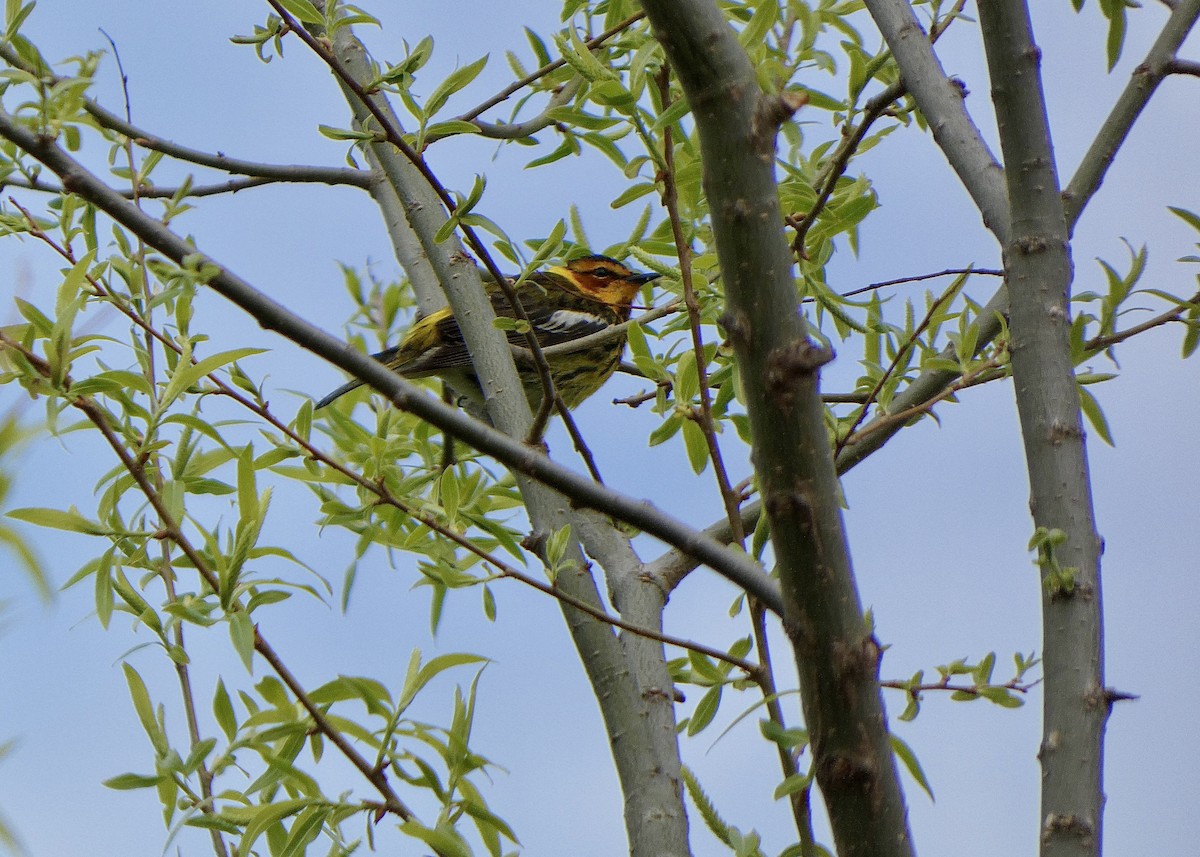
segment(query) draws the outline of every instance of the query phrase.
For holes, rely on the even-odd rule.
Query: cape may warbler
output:
[[[531,274],[517,292],[539,344],[544,348],[575,340],[629,320],[633,300],[642,285],[660,276],[655,273],[637,273],[614,259],[594,254]],[[404,335],[398,345],[372,356],[405,378],[439,377],[461,396],[480,406],[484,399],[457,321],[447,307],[417,320]],[[601,387],[618,367],[626,341],[624,335],[601,343],[547,358],[555,388],[568,408],[574,408]],[[518,373],[532,408],[541,402],[542,385],[530,360],[518,360]],[[497,285],[484,284],[497,316],[511,318],[515,315]],[[320,409],[362,383],[354,380],[329,394],[315,406]],[[522,333],[510,330],[506,335],[510,343],[522,347],[526,340]]]

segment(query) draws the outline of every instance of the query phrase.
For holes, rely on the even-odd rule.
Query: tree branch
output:
[[[560,58],[543,66],[524,78],[513,83],[494,96],[456,118],[461,121],[473,121],[489,109],[501,103],[517,92],[565,65],[567,60]],[[645,17],[644,12],[638,12],[583,43],[590,51],[602,45],[614,36],[624,31]]]
[[[1006,173],[1012,227],[1003,249],[1010,297],[1011,363],[1030,485],[1030,505],[1038,534],[1046,534],[1039,544],[1043,599],[1044,737],[1039,756],[1042,768],[1041,854],[1046,857],[1102,853],[1102,758],[1108,706],[1101,703],[1104,693],[1102,601],[1100,595],[1100,538],[1096,530],[1081,409],[1070,344],[1069,294],[1072,270],[1067,217],[1059,187],[1040,74],[1040,51],[1035,44],[1028,9],[1023,0],[993,0],[978,7]]]
[[[1068,225],[1073,228],[1125,136],[1153,91],[1153,86],[1146,87],[1135,69],[1134,77],[1114,108],[1065,193]],[[939,395],[960,376],[957,372],[939,369],[923,373],[892,400],[893,409],[906,410],[915,408]],[[1200,13],[1200,0],[1180,0],[1172,6],[1172,14],[1143,65],[1150,67],[1161,45],[1178,44],[1194,25]],[[885,444],[903,426],[899,422],[883,431],[875,431],[876,425],[872,420],[862,430],[863,441],[846,447],[838,458],[839,470],[845,473]],[[944,76],[930,46],[917,44],[921,39],[910,39],[912,50],[901,53],[892,46],[904,79],[924,80],[927,73]],[[896,0],[867,0],[867,5],[884,35],[897,39],[905,21],[916,24],[907,3]],[[977,354],[998,336],[1002,328],[1000,320],[1008,311],[1007,289],[1002,286],[987,303],[978,317]],[[940,86],[930,86],[934,91],[926,104],[924,88],[912,91],[932,127],[945,99],[938,100]],[[979,184],[972,196],[983,195],[992,202],[984,215],[985,223],[991,227],[999,211],[993,197],[1003,189],[991,190],[991,184],[999,184],[999,175]],[[976,149],[973,155],[964,154],[961,160],[984,163],[983,153]],[[971,173],[956,168],[965,185]],[[960,108],[961,116],[951,125],[960,125],[963,119],[970,121]],[[991,174],[992,170],[984,169],[983,175]],[[935,139],[942,143],[935,130]]]
[[[841,519],[837,479],[826,433],[817,377],[829,354],[810,340],[797,300],[774,174],[775,135],[799,104],[785,96],[766,97],[759,88],[750,61],[715,3],[708,0],[642,0],[652,28],[684,90],[696,122],[707,198],[727,302],[724,325],[738,357],[750,421],[753,450],[784,593],[784,624],[795,653],[816,776],[826,803],[838,852],[845,857],[909,857],[912,853],[903,798],[896,775],[877,678],[879,648],[866,626],[854,580]]]
[[[779,591],[757,564],[648,504],[603,487],[531,450],[525,445],[434,399],[426,391],[400,378],[382,364],[303,320],[266,296],[127,201],[76,162],[54,142],[41,137],[0,110],[0,136],[11,141],[58,175],[66,188],[95,205],[175,263],[190,268],[201,267],[211,274],[208,286],[248,313],[264,328],[277,333],[366,382],[400,407],[511,467],[567,495],[572,501],[629,523],[678,548],[697,555],[737,585],[765,601],[776,611],[780,609]]]
[[[334,33],[332,55],[306,33],[296,31],[329,64],[350,101],[360,127],[380,126],[388,140],[372,146],[389,182],[405,204],[404,211],[449,300],[483,385],[489,419],[510,438],[539,437],[554,401],[548,367],[532,336],[528,337],[545,393],[537,418],[532,418],[505,339],[493,325],[494,313],[474,265],[463,252],[451,252],[458,243],[433,241],[447,219],[441,208],[453,214],[455,203],[420,157],[405,142],[387,99],[364,91],[362,81],[373,77],[363,46],[345,26]],[[625,816],[632,853],[638,857],[658,857],[687,851],[687,824],[678,775],[680,765],[669,674],[661,643],[628,634],[614,635],[611,627],[577,609],[564,605],[564,618],[600,705],[626,803]],[[567,557],[578,570],[558,577],[558,585],[574,597],[599,609],[602,598],[579,543],[604,566],[614,606],[637,627],[660,631],[665,593],[641,574],[641,563],[627,539],[605,518],[575,508],[586,504],[536,484],[537,476],[520,466],[512,468],[533,527],[544,535],[570,527],[571,537]],[[519,315],[524,310],[472,229],[460,224],[462,234]],[[506,438],[520,450],[526,461],[557,467],[530,447]],[[432,190],[441,204],[419,204]],[[755,575],[774,589],[773,583],[756,567]]]
[[[1133,126],[1166,75],[1174,70],[1175,54],[1200,17],[1200,0],[1181,0],[1172,9],[1167,21],[1144,59],[1134,70],[1129,81],[1102,125],[1064,192],[1066,215],[1071,232],[1084,208],[1099,188],[1104,177]]]
[[[84,99],[83,108],[102,127],[120,134],[142,147],[160,152],[173,158],[235,174],[260,179],[256,184],[272,182],[307,182],[368,188],[373,180],[370,172],[348,168],[271,164],[232,158],[220,153],[211,153],[187,147],[159,137],[139,128],[126,119],[108,110],[92,99]],[[0,44],[0,58],[11,66],[44,79],[50,86],[60,82],[62,78],[26,62],[6,41]],[[154,193],[140,192],[143,197]]]
[[[1006,239],[1008,226],[1008,204],[1004,195],[1003,172],[966,110],[962,86],[946,75],[927,36],[907,0],[865,0],[866,6],[896,59],[905,87],[913,95],[926,119],[935,140],[982,214],[985,226],[1002,242]]]

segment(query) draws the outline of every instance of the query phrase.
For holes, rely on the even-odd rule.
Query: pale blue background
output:
[[[1191,854],[1200,835],[1197,813],[1196,655],[1197,364],[1178,361],[1180,329],[1162,328],[1122,348],[1122,378],[1097,389],[1119,447],[1090,443],[1100,529],[1105,538],[1108,682],[1142,698],[1117,708],[1107,741],[1108,853]],[[451,599],[437,640],[428,639],[427,593],[409,591],[415,573],[374,554],[363,566],[348,616],[304,599],[266,615],[262,629],[309,687],[345,671],[398,682],[411,650],[484,652],[494,657],[481,682],[475,748],[499,765],[487,798],[519,833],[528,854],[613,855],[626,850],[619,798],[597,711],[552,601],[511,583],[496,587],[501,621],[487,625],[472,592]],[[1011,652],[1039,647],[1038,584],[1028,553],[1027,485],[1009,386],[991,385],[939,409],[942,420],[906,432],[846,478],[847,522],[863,599],[874,608],[889,678],[995,649],[1003,677]],[[47,610],[12,570],[0,585],[0,739],[17,739],[17,749],[0,764],[0,809],[34,856],[159,854],[165,837],[152,793],[107,791],[98,782],[121,772],[150,770],[152,754],[128,701],[118,660],[147,636],[131,636],[124,618],[103,634],[93,618],[90,584],[67,593]],[[42,0],[26,30],[53,59],[105,46],[100,25],[117,41],[127,71],[135,123],[189,145],[269,161],[339,164],[345,148],[316,134],[316,124],[345,125],[346,110],[324,68],[292,39],[285,58],[265,65],[227,39],[265,18],[266,8],[241,2],[104,4]],[[1025,856],[1036,852],[1040,693],[1013,712],[930,695],[918,721],[896,727],[921,758],[938,800],[909,788],[913,830],[921,855]],[[358,190],[261,188],[202,203],[180,223],[204,249],[269,294],[334,332],[350,311],[336,262],[371,263],[383,279],[397,268],[373,205]],[[1198,238],[1164,209],[1169,204],[1200,209],[1195,79],[1172,79],[1156,98],[1079,227],[1074,248],[1078,290],[1104,288],[1095,256],[1126,265],[1121,238],[1152,245],[1146,284],[1187,296],[1195,291],[1194,269],[1174,263]],[[842,251],[831,268],[836,289],[959,265],[996,266],[998,251],[930,139],[914,129],[896,133],[862,162],[877,181],[883,208],[863,229],[861,259]],[[448,186],[466,188],[477,170],[489,174],[485,212],[517,236],[540,236],[577,203],[598,247],[624,238],[631,212],[607,209],[620,176],[599,157],[524,172],[525,150],[468,139],[438,145],[430,161]],[[1065,0],[1038,0],[1036,7],[1061,173],[1065,184],[1093,131],[1167,14],[1158,3],[1133,14],[1125,58],[1112,77],[1103,72],[1103,25],[1095,8],[1076,18]],[[548,33],[558,25],[555,5],[408,2],[398,14],[379,4],[387,28],[370,38],[381,56],[432,32],[437,46],[426,86],[489,49],[490,67],[457,103],[468,107],[508,82],[504,50],[529,58],[521,26]],[[679,447],[645,447],[652,416],[607,404],[611,397],[641,389],[633,379],[619,379],[578,413],[609,483],[701,524],[720,517],[711,474],[691,478]],[[717,725],[684,750],[728,821],[762,831],[771,854],[793,838],[783,804],[771,801],[778,766],[750,717],[715,745],[715,736],[752,698],[729,701]],[[288,416],[299,401],[288,389],[317,395],[340,381],[338,373],[244,318],[214,295],[200,297],[195,326],[214,331],[213,350],[247,344],[276,349],[246,365],[270,373],[272,407]],[[13,506],[90,506],[92,485],[113,462],[92,440],[38,443],[22,459]],[[349,540],[312,526],[317,514],[308,496],[276,494],[270,529],[336,584],[351,556]],[[667,630],[722,645],[745,632],[726,618],[731,588],[701,570],[673,594]],[[5,289],[50,305],[59,263],[37,243],[4,241],[0,253]],[[967,81],[972,112],[994,140],[980,49],[969,26],[956,27],[941,45],[948,70]],[[206,717],[215,676],[245,682],[221,627],[205,635],[188,629],[194,679]],[[57,583],[68,578],[93,550],[83,538],[28,530]],[[183,734],[173,677],[161,655],[146,649],[130,657],[166,705],[174,735]],[[419,713],[428,720],[448,720],[453,681],[432,684]],[[107,107],[121,109],[116,67],[106,59],[98,90]],[[849,353],[826,372],[827,389],[845,389],[857,372]],[[695,854],[726,854],[693,816]],[[0,403],[38,418],[40,406],[5,388]],[[207,853],[207,838],[190,833],[174,843],[187,855]],[[745,474],[745,453],[728,445],[733,469]],[[124,326],[110,316],[92,323],[119,336]],[[994,286],[980,280],[971,293],[984,300]],[[795,682],[786,664],[779,671],[783,686]]]

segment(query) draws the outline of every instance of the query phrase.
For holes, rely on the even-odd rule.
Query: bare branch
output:
[[[866,6],[896,59],[905,86],[915,98],[931,129],[933,136],[982,214],[985,225],[1003,242],[1007,238],[1008,206],[1004,193],[1003,172],[966,110],[962,86],[946,75],[910,4],[899,0],[865,0]]]
[[[1187,60],[1175,59],[1168,64],[1167,70],[1169,74],[1174,74],[1196,76],[1200,77],[1200,62]]]
[[[197,198],[236,192],[255,187],[283,182],[285,180],[259,177],[248,177],[206,185],[183,185],[175,187],[159,187],[143,185],[135,192],[131,190],[119,191],[125,199],[152,199]],[[4,188],[16,188],[51,194],[59,194],[67,192],[61,186],[39,180],[30,180],[10,177],[0,182],[0,191]]]
[[[1096,192],[1130,131],[1164,77],[1171,72],[1177,51],[1200,17],[1200,0],[1180,0],[1173,8],[1163,28],[1143,60],[1134,70],[1128,83],[1100,128],[1064,192],[1066,214],[1069,226],[1072,231],[1087,203]]]
[[[1041,857],[1063,857],[1101,853],[1103,794],[1102,759],[1108,708],[1093,701],[1104,686],[1103,621],[1100,560],[1101,540],[1096,528],[1081,407],[1071,351],[1069,299],[1072,271],[1068,220],[1059,185],[1040,72],[1040,51],[1035,43],[1025,0],[999,0],[978,5],[1004,162],[1012,228],[1003,248],[1010,298],[1011,364],[1030,487],[1030,507],[1037,534],[1061,532],[1066,538],[1051,548],[1038,546],[1042,580],[1044,705],[1041,777]]]
[[[791,104],[784,98],[764,95],[736,34],[712,0],[642,0],[653,30],[692,108],[700,143],[703,179],[727,302],[724,326],[738,358],[753,441],[752,447],[784,593],[785,627],[795,655],[815,769],[839,854],[909,857],[913,852],[877,681],[878,647],[867,628],[853,576],[839,505],[840,496],[819,395],[819,371],[831,355],[810,339],[795,293],[789,247],[780,227],[782,219],[774,173],[775,138]]]
[[[334,185],[347,185],[368,188],[374,179],[369,172],[347,168],[335,168],[320,166],[285,165],[256,162],[229,157],[221,153],[212,153],[190,148],[154,135],[134,125],[128,120],[108,110],[92,99],[84,99],[84,109],[101,126],[124,136],[143,148],[151,149],[180,160],[238,175],[263,179],[257,185],[274,181],[320,183]],[[43,73],[26,63],[9,43],[0,43],[0,58],[12,66],[32,74]],[[54,84],[62,79],[54,75],[46,74],[47,83]],[[246,187],[257,186],[249,183]]]

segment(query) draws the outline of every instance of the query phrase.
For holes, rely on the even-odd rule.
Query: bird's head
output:
[[[623,263],[602,255],[590,255],[568,261],[566,265],[553,267],[550,271],[569,280],[582,292],[611,306],[629,308],[642,285],[659,277],[658,272],[643,273],[634,271]]]

